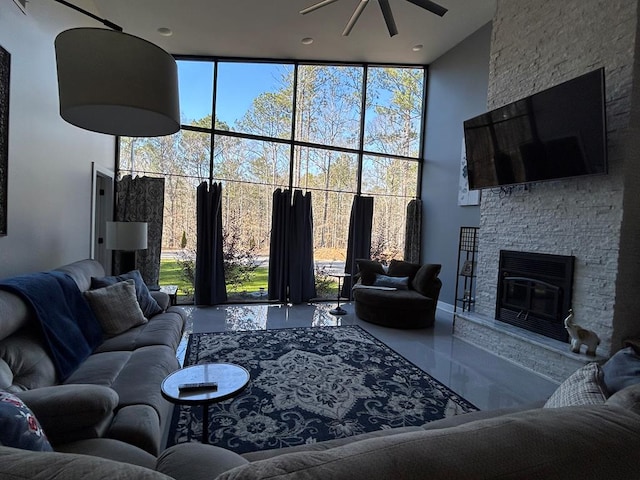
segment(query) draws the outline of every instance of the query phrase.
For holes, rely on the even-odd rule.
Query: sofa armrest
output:
[[[152,480],[171,480],[170,478],[147,468],[88,455],[60,453],[54,452],[37,452],[0,446],[0,478],[7,479],[65,479],[69,480],[78,479],[104,480],[121,479]]]
[[[170,298],[168,294],[164,292],[156,290],[152,291],[150,291],[151,296],[154,298],[162,310],[163,311],[164,311],[169,307],[170,303]]]
[[[118,394],[113,390],[105,386],[85,384],[75,384],[73,385],[59,385],[34,389],[16,393],[34,413],[41,424],[50,442],[54,445],[89,438],[94,438],[102,436],[111,422],[119,400]]]
[[[440,291],[442,287],[442,282],[439,278],[435,278],[431,283],[425,290],[424,292],[419,292],[427,297],[432,299],[436,303],[437,303],[439,296]]]
[[[392,435],[396,435],[414,431],[443,429],[461,425],[475,421],[498,417],[504,415],[542,407],[545,402],[537,402],[525,406],[472,412],[463,414],[456,415],[439,420],[429,422],[421,426],[416,426],[389,428],[356,435],[349,437],[345,437],[318,442],[276,449],[262,450],[255,451],[242,454],[242,457],[252,462],[266,459],[289,453],[302,452],[313,452],[322,451],[337,447],[358,441]]]
[[[544,405],[545,401],[537,401],[525,405],[514,407],[507,407],[490,410],[482,410],[461,414],[455,415],[438,420],[426,423],[420,427],[424,430],[434,430],[454,427],[480,420],[485,420],[536,409],[540,408]]]
[[[237,467],[222,474],[216,480],[229,480],[315,478],[338,480],[366,480],[374,478],[426,478],[458,480],[479,479],[537,479],[558,480],[591,478],[595,479],[624,480],[637,477],[637,460],[640,447],[640,419],[634,414],[619,408],[599,405],[548,409],[536,409],[468,423],[455,427],[434,430],[410,432],[359,441],[324,451],[291,453]]]

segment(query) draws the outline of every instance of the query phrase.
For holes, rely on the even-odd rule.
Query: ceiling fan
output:
[[[392,37],[398,33],[394,18],[389,4],[389,0],[378,0],[390,37]],[[411,3],[429,11],[441,17],[449,10],[429,0],[406,0]],[[361,0],[348,22],[343,32],[342,36],[348,36],[365,8],[370,0]],[[314,11],[322,7],[338,1],[339,0],[323,0],[300,11],[303,15]]]

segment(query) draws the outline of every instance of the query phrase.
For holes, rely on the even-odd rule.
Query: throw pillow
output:
[[[135,281],[136,296],[141,309],[145,317],[149,318],[158,313],[162,312],[162,308],[158,304],[152,296],[141,275],[137,269],[121,275],[98,278],[92,277],[91,282],[91,289],[102,288],[123,281],[131,279]]]
[[[640,414],[640,384],[636,384],[615,393],[610,396],[605,403],[607,405],[616,406],[626,410],[630,410],[637,414]]]
[[[411,284],[421,265],[403,261],[395,260],[391,260],[387,274],[390,276],[401,277],[409,277],[409,283]]]
[[[570,406],[591,405],[597,405],[604,404],[607,399],[607,395],[602,380],[603,375],[600,367],[597,363],[592,362],[579,369],[567,378],[558,388],[545,403],[544,408],[554,408]]]
[[[0,445],[16,448],[35,451],[54,451],[34,414],[18,397],[8,392],[0,391]]]
[[[356,259],[356,263],[358,267],[358,275],[360,279],[361,284],[366,285],[373,285],[376,279],[376,274],[386,274],[381,263],[372,260],[364,259]]]
[[[615,353],[602,367],[604,378],[604,382],[608,391],[612,394],[625,388],[626,387],[640,382],[640,357],[632,347],[627,347]]]
[[[390,287],[395,288],[399,290],[407,290],[409,282],[409,277],[394,277],[380,274],[376,274],[375,282],[374,282],[373,286],[384,287]]]
[[[413,279],[411,284],[413,289],[426,296],[428,296],[433,283],[438,276],[441,270],[441,264],[425,264],[420,267]]]
[[[147,320],[143,314],[136,297],[136,292],[134,280],[130,279],[109,286],[84,292],[85,296],[101,325],[104,332],[109,335],[117,335],[138,325],[145,324]]]

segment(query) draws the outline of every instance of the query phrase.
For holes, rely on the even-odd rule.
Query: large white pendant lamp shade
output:
[[[60,114],[64,120],[83,129],[108,134],[135,137],[151,137],[169,135],[177,132],[180,128],[180,122],[177,65],[173,57],[159,47],[143,39],[122,32],[98,28],[74,28],[60,33],[55,41],[60,107]]]

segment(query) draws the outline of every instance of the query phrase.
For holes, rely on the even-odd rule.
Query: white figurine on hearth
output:
[[[583,328],[574,323],[574,314],[572,309],[569,309],[569,315],[565,318],[564,325],[569,334],[571,341],[571,351],[575,353],[580,353],[580,349],[583,344],[587,347],[586,354],[590,356],[595,356],[597,347],[600,343],[600,339],[595,332]]]

